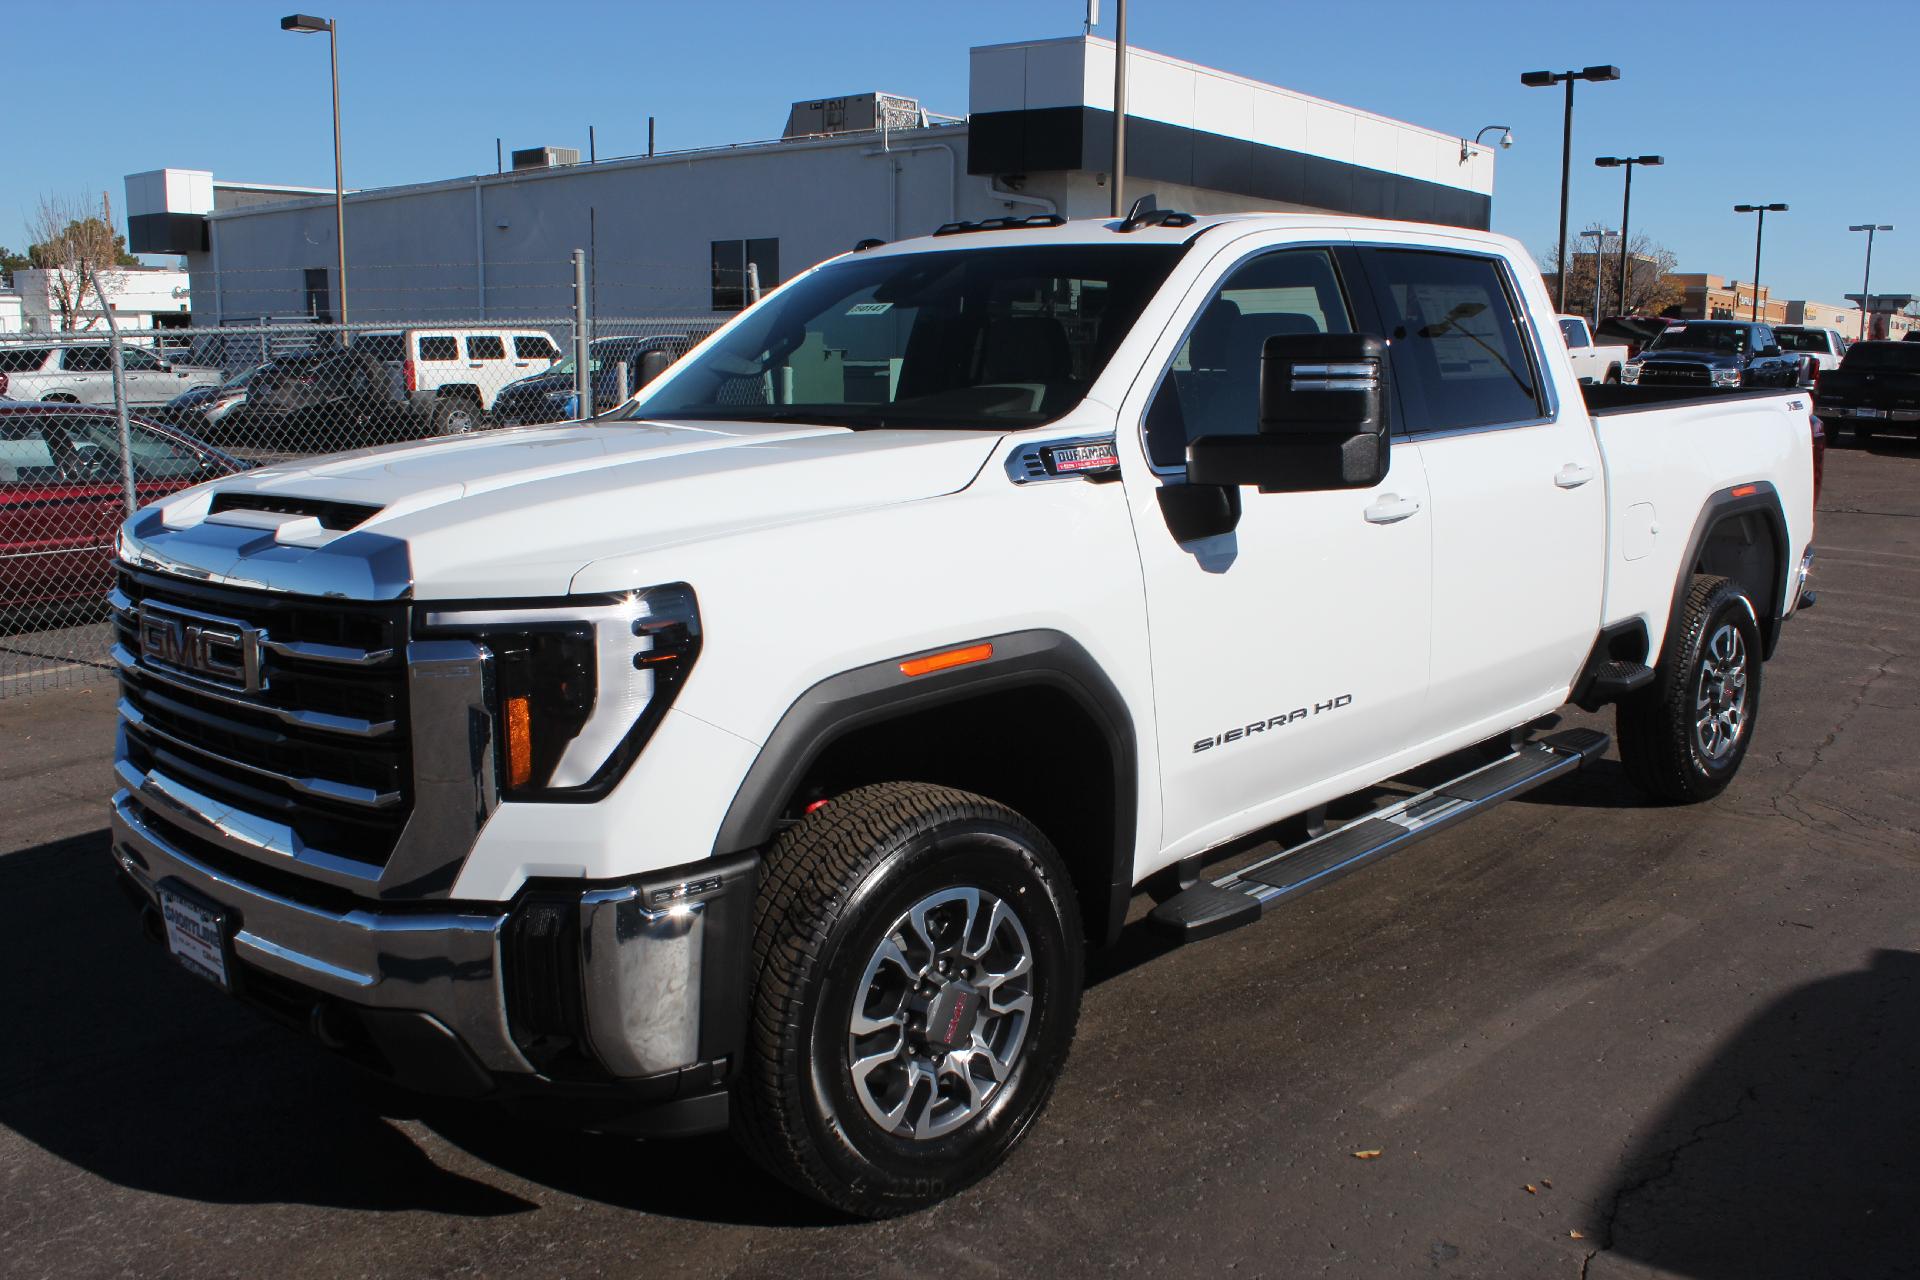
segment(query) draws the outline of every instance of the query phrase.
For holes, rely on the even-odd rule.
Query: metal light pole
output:
[[[1861,224],[1848,227],[1851,232],[1867,232],[1867,243],[1865,269],[1862,294],[1860,337],[1864,342],[1867,334],[1868,311],[1871,299],[1870,288],[1871,258],[1874,234],[1878,231],[1892,231],[1896,228],[1890,224]]]
[[[1630,263],[1628,244],[1632,172],[1635,165],[1658,166],[1665,164],[1663,157],[1658,154],[1634,157],[1596,157],[1595,166],[1604,168],[1625,167],[1625,177],[1622,222],[1620,230],[1621,246],[1618,295],[1617,302],[1623,314],[1627,313]]]
[[[1759,306],[1761,254],[1765,213],[1769,211],[1781,212],[1788,211],[1789,205],[1783,203],[1741,204],[1733,207],[1736,213],[1757,213],[1755,268],[1752,284],[1752,303],[1750,320],[1757,323]]]
[[[337,268],[338,290],[337,319],[342,328],[341,346],[346,346],[344,327],[348,322],[346,256],[344,241],[344,199],[337,41],[337,20],[302,14],[294,14],[283,18],[280,25],[283,30],[305,33],[327,32],[329,39],[334,144]]]
[[[1558,281],[1557,310],[1565,314],[1568,283],[1567,260],[1567,238],[1574,87],[1577,81],[1584,80],[1597,82],[1619,80],[1622,74],[1617,66],[1601,65],[1559,73],[1544,71],[1522,73],[1521,82],[1526,87],[1549,87],[1560,82],[1566,85],[1563,131],[1563,151],[1557,267]]]
[[[1126,160],[1126,101],[1127,0],[1116,0],[1114,109],[1113,132],[1113,170],[1110,183],[1111,191],[1110,214],[1115,217],[1123,216],[1126,211],[1123,189]]]

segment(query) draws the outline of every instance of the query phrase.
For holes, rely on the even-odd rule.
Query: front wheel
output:
[[[1616,715],[1622,761],[1631,779],[1654,799],[1668,803],[1691,803],[1711,798],[1724,790],[1737,772],[1751,741],[1761,693],[1761,640],[1750,600],[1725,577],[1698,575],[1691,580],[1684,602],[1669,624],[1668,639],[1653,683],[1619,703]]]
[[[769,853],[756,909],[749,1058],[737,1095],[736,1133],[771,1172],[815,1199],[860,1216],[885,1217],[931,1205],[983,1177],[1002,1160],[1041,1111],[1065,1062],[1078,1012],[1083,968],[1081,926],[1068,874],[1045,835],[1013,810],[977,795],[925,784],[888,782],[847,791],[784,833]]]

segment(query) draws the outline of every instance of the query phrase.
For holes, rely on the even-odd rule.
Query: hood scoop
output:
[[[260,492],[215,492],[208,513],[209,520],[230,512],[260,512],[283,516],[306,517],[316,521],[319,528],[334,532],[344,532],[356,528],[384,509],[378,505]],[[218,523],[256,523],[230,519]]]

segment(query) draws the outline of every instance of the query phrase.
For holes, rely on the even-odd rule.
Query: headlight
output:
[[[690,586],[675,584],[613,597],[593,597],[556,607],[429,610],[421,623],[426,633],[468,635],[488,649],[494,662],[493,698],[502,796],[522,800],[589,801],[604,795],[625,773],[665,714],[696,657],[701,643],[697,604]]]
[[[1622,382],[1626,384],[1634,384],[1638,382],[1641,372],[1641,363],[1636,360],[1631,360],[1623,364],[1621,374]]]
[[[1711,384],[1715,386],[1741,386],[1742,372],[1739,368],[1715,368],[1710,371]]]

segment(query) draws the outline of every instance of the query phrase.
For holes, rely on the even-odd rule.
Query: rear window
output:
[[[37,371],[45,364],[48,353],[47,348],[0,348],[0,372],[12,373]]]
[[[365,334],[356,337],[351,345],[353,350],[363,352],[372,359],[391,362],[403,359],[401,334]]]
[[[1852,346],[1843,359],[1842,366],[1846,370],[1891,371],[1920,373],[1920,343],[1871,342]]]
[[[486,335],[488,336],[471,336],[466,339],[467,357],[471,360],[497,360],[505,358],[505,342],[500,336]]]
[[[515,355],[517,359],[552,359],[557,357],[559,353],[557,348],[550,339],[542,336],[515,336],[514,341]]]
[[[1777,328],[1775,332],[1777,343],[1785,350],[1825,353],[1830,352],[1830,344],[1828,334],[1821,330]]]
[[[424,362],[452,362],[458,360],[457,340],[451,336],[422,337],[418,341],[419,359]]]

